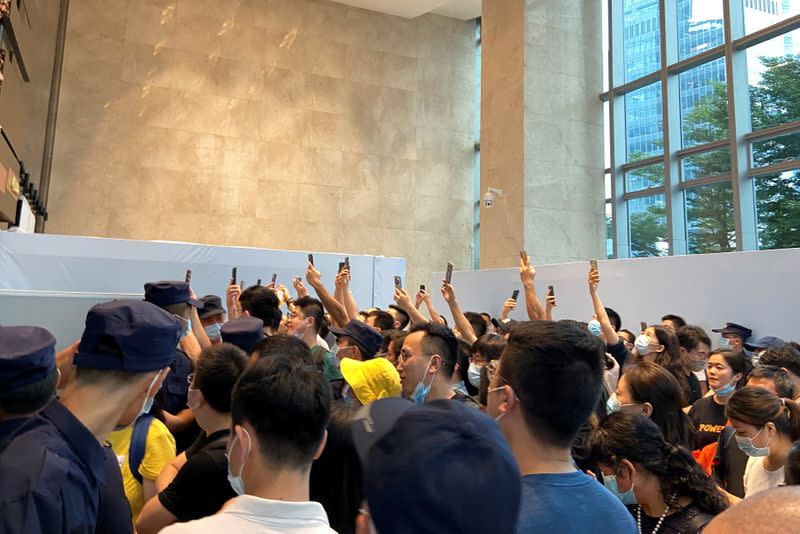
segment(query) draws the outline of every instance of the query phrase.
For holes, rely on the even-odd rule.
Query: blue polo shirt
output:
[[[93,434],[58,401],[54,399],[38,416],[27,418],[22,423],[16,422],[10,432],[0,433],[0,533],[53,532],[131,532],[130,509],[125,517],[120,495],[124,502],[124,491],[121,485],[121,475],[115,474],[113,469],[119,470],[116,460],[98,441]],[[110,517],[122,514],[119,519]]]

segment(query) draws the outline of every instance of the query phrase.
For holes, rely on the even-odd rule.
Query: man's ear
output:
[[[435,354],[431,356],[431,362],[429,370],[432,372],[438,372],[442,366],[443,362],[442,358],[439,354]]]
[[[328,433],[325,429],[323,436],[317,449],[313,457],[313,460],[317,460],[321,455],[323,452],[327,442],[328,437]]]
[[[647,402],[645,402],[642,406],[642,411],[645,416],[649,418],[652,415],[653,411],[653,407],[651,403]]]
[[[401,326],[400,321],[395,321],[394,324],[394,329],[399,330],[401,329]]]

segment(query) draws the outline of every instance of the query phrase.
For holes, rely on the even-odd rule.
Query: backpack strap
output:
[[[693,518],[690,522],[686,531],[687,533],[691,533],[693,534],[702,532],[705,527],[715,516],[711,514],[704,513],[700,513]]]
[[[128,457],[129,466],[131,473],[138,482],[142,485],[143,481],[142,475],[138,471],[144,456],[146,448],[146,441],[149,428],[155,416],[148,414],[144,414],[135,421],[132,433]]]

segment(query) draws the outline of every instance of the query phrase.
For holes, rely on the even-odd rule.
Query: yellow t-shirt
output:
[[[147,433],[145,452],[138,471],[144,479],[156,480],[163,468],[176,456],[176,448],[175,439],[165,425],[157,419],[153,419]],[[133,425],[124,429],[112,432],[108,438],[119,462],[123,479],[125,493],[130,505],[134,525],[144,505],[142,486],[131,473],[128,457],[133,429]]]

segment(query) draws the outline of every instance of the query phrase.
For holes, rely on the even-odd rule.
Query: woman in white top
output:
[[[792,443],[800,438],[800,405],[791,400],[780,398],[764,388],[749,386],[735,392],[727,404],[726,413],[731,425],[736,431],[735,438],[740,449],[749,457],[744,476],[745,498],[759,492],[779,486],[784,482],[784,468]]]

